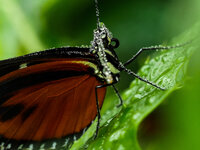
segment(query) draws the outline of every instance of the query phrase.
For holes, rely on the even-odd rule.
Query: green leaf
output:
[[[181,35],[173,39],[168,45],[175,45],[193,40],[192,42],[182,47],[174,49],[169,50],[165,50],[158,52],[154,53],[153,58],[148,58],[144,65],[137,74],[163,87],[167,88],[167,91],[162,91],[155,88],[137,79],[132,82],[129,88],[123,93],[124,105],[122,108],[115,108],[107,110],[105,114],[102,117],[101,123],[101,127],[97,138],[93,141],[93,136],[96,126],[95,122],[82,137],[73,145],[71,149],[99,149],[130,149],[139,150],[140,148],[137,139],[137,133],[138,127],[143,119],[162,103],[169,94],[183,86],[185,78],[187,77],[186,72],[188,63],[194,51],[199,49],[198,39],[194,39],[199,37],[200,29],[200,24],[198,23],[189,30]],[[109,99],[110,101],[114,101],[113,99]]]

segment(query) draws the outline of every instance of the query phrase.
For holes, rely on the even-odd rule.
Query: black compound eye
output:
[[[119,44],[119,40],[115,38],[112,38],[111,41],[111,45],[109,45],[113,48],[118,48],[120,43]]]

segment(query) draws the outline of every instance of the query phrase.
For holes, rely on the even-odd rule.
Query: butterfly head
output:
[[[94,30],[94,38],[91,44],[90,52],[96,55],[100,63],[102,70],[101,68],[101,73],[105,80],[106,80],[107,84],[110,84],[117,80],[118,80],[119,72],[119,70],[114,67],[112,63],[108,58],[109,58],[117,62],[119,62],[118,58],[114,50],[116,48],[119,46],[119,42],[117,39],[113,38],[112,33],[107,29],[103,23],[99,23],[97,28],[98,29]],[[114,46],[113,44],[114,42]]]

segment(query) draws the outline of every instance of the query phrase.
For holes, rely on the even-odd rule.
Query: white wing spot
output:
[[[56,147],[57,143],[55,142],[51,145],[53,146],[49,149],[56,149]]]
[[[33,144],[30,144],[28,149],[31,150],[33,150]]]
[[[46,150],[44,149],[45,145],[45,144],[43,144],[41,145],[39,150]]]
[[[18,148],[18,150],[21,150],[23,148],[23,144],[21,144]]]
[[[82,135],[83,134],[85,133],[87,128],[84,128]]]
[[[69,141],[69,138],[68,137],[65,141],[64,145],[62,147],[68,146],[67,145]]]
[[[2,142],[0,146],[0,150],[4,150],[4,142]]]
[[[74,135],[74,141],[78,140],[77,139],[76,135],[75,137]]]
[[[19,65],[19,69],[22,69],[27,67],[27,63],[24,63]]]
[[[11,146],[13,145],[9,144],[8,144],[6,148],[7,149],[11,149]]]

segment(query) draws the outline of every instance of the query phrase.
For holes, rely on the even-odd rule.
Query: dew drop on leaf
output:
[[[141,94],[137,94],[133,96],[136,98],[139,99],[143,98],[142,97],[142,95]]]
[[[139,113],[137,113],[133,115],[133,119],[136,120],[140,117],[141,114]]]

